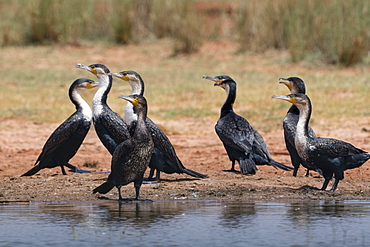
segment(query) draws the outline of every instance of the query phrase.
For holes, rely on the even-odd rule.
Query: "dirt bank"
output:
[[[209,175],[208,179],[196,179],[184,174],[162,174],[163,181],[156,184],[143,184],[140,197],[153,200],[200,199],[336,199],[370,199],[370,192],[369,185],[370,179],[369,162],[365,163],[361,168],[345,171],[345,179],[339,183],[339,190],[333,193],[318,191],[311,188],[321,188],[323,180],[317,173],[311,172],[310,177],[303,177],[305,170],[301,167],[298,177],[292,177],[291,173],[265,166],[261,166],[256,175],[250,176],[222,171],[231,167],[225,151],[213,129],[215,119],[204,119],[200,122],[188,120],[184,121],[166,121],[166,126],[171,130],[181,129],[181,132],[171,132],[167,133],[175,147],[178,155],[186,167]],[[108,175],[110,168],[110,156],[98,139],[92,128],[83,144],[71,163],[81,168],[93,170],[97,172],[82,174],[69,173],[65,177],[61,173],[60,168],[46,169],[31,177],[20,177],[20,175],[32,167],[45,141],[58,124],[41,124],[11,119],[0,120],[0,201],[4,202],[11,201],[85,201],[101,199],[101,195],[92,194],[92,189],[101,184]],[[338,129],[325,129],[315,128],[316,133],[320,136],[329,136],[348,141],[365,150],[370,150],[369,133],[365,130],[368,124],[365,118],[355,126]],[[262,133],[272,155],[275,160],[290,165],[290,160],[283,141],[283,133],[281,129],[267,133]],[[124,197],[134,197],[133,183],[122,189]],[[119,196],[115,189],[103,196],[115,200]],[[164,124],[156,120],[159,125]]]

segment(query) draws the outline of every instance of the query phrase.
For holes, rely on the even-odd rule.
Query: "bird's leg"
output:
[[[319,190],[325,190],[327,188],[328,184],[331,179],[331,177],[325,177],[325,180],[321,189]]]
[[[285,139],[286,147],[290,155],[291,163],[292,164],[294,168],[293,170],[293,174],[291,174],[295,177],[297,176],[298,170],[301,163],[301,159],[298,154],[295,148],[287,139],[287,137],[285,137]]]
[[[63,175],[67,175],[67,174],[64,168],[64,165],[60,165],[62,172]]]
[[[154,169],[155,168],[150,168],[149,176],[148,177],[143,179],[143,183],[148,184],[154,183],[158,183],[159,181],[159,170]],[[153,178],[154,174],[154,171],[156,170],[156,178]]]
[[[158,183],[160,180],[160,170],[156,170],[156,179]]]
[[[123,199],[121,193],[121,187],[118,187],[119,199],[119,201],[123,201]]]
[[[235,160],[232,161],[232,166],[230,170],[230,171],[235,172],[236,171],[235,168]]]
[[[140,190],[141,184],[134,183],[136,184],[134,184],[135,190],[135,195],[136,193],[135,200],[139,200]]]
[[[344,171],[337,171],[335,174],[335,180],[333,185],[330,191],[330,192],[334,192],[337,188],[337,186],[340,180],[342,180],[344,177]]]
[[[153,179],[155,169],[154,168],[150,168],[150,170],[149,175],[147,179]]]
[[[334,192],[337,188],[337,186],[340,180],[339,178],[335,178],[335,181],[331,189],[330,188],[330,192]]]
[[[226,172],[237,172],[235,169],[235,160],[232,160],[232,165],[230,170],[223,170]]]
[[[303,176],[308,177],[309,177],[309,169],[307,169],[306,172],[307,173]]]
[[[295,178],[297,175],[298,167],[300,166],[294,166],[293,175]]]
[[[140,199],[140,192],[141,184],[143,184],[139,181],[140,182],[134,182],[134,185],[136,194],[135,198],[131,199],[132,200],[137,201],[141,201],[152,202],[152,200],[148,199]]]

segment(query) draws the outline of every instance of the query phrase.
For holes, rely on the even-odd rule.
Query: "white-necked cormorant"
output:
[[[299,111],[297,107],[293,104],[289,109],[283,121],[284,136],[286,147],[290,155],[291,161],[294,168],[293,172],[293,176],[296,176],[298,169],[301,163],[307,170],[305,176],[309,176],[309,170],[314,170],[309,164],[304,162],[299,156],[295,147],[294,141],[295,137],[296,129],[299,117]],[[286,85],[292,94],[299,93],[306,94],[306,88],[303,80],[297,77],[290,77],[288,78],[280,78],[279,83]],[[308,135],[313,137],[317,137],[314,132],[310,126],[308,126]]]
[[[64,175],[66,175],[64,165],[70,168],[75,172],[89,172],[80,169],[68,163],[70,159],[74,156],[82,143],[91,125],[92,112],[89,105],[83,99],[80,94],[84,90],[96,87],[99,84],[90,79],[80,78],[73,82],[69,89],[69,97],[71,101],[76,107],[76,111],[57,128],[50,136],[44,145],[41,153],[35,163],[35,166],[21,176],[30,176],[36,173],[41,169],[46,168],[52,168],[60,166]]]
[[[147,103],[144,97],[139,95],[124,96],[120,95],[119,97],[131,102],[134,106],[137,113],[137,119],[132,137],[119,144],[112,156],[111,171],[106,182],[93,190],[93,193],[99,192],[99,193],[104,194],[110,191],[114,186],[118,188],[119,196],[119,201],[123,200],[121,194],[121,187],[134,181],[134,185],[136,193],[135,200],[139,200],[140,189],[145,171],[149,163],[154,147],[151,136],[146,127],[145,121],[147,113]]]
[[[214,86],[221,86],[226,92],[227,96],[225,101],[221,108],[221,112],[220,117],[215,127],[216,132],[223,144],[227,152],[229,158],[232,162],[232,166],[230,171],[235,171],[235,161],[238,161],[240,168],[241,174],[255,174],[257,169],[256,165],[268,165],[285,170],[290,170],[293,168],[272,160],[266,145],[262,137],[249,123],[246,119],[236,114],[233,110],[233,106],[236,96],[236,82],[228,76],[222,75],[224,76],[214,76],[216,77],[203,76],[204,79],[208,79],[215,82]]]
[[[108,151],[112,154],[117,146],[122,142],[130,137],[130,136],[126,122],[115,112],[107,105],[107,100],[108,94],[112,86],[112,76],[108,75],[110,71],[105,65],[99,64],[94,64],[87,66],[78,63],[75,67],[84,69],[88,71],[97,76],[99,83],[99,87],[93,99],[92,105],[93,117],[93,121],[96,132],[99,138]]]
[[[204,178],[208,177],[208,176],[192,170],[185,167],[184,166],[178,157],[172,144],[168,138],[165,134],[151,119],[147,117],[146,120],[146,125],[152,137],[154,145],[154,149],[151,160],[149,165],[150,169],[150,173],[146,181],[153,181],[154,171],[156,171],[156,177],[154,180],[155,182],[159,182],[160,178],[160,172],[169,173],[167,174],[178,173],[185,173],[191,176],[199,178]],[[132,71],[124,71],[117,73],[110,73],[110,75],[114,76],[128,82],[132,89],[132,94],[144,95],[144,82],[140,75],[136,72]],[[129,125],[137,119],[137,115],[131,103],[127,103],[125,110],[125,120]]]
[[[313,137],[308,135],[308,124],[311,116],[312,108],[311,102],[308,96],[304,94],[291,94],[286,96],[274,95],[273,98],[285,100],[297,106],[299,110],[299,118],[296,131],[295,140],[295,146],[301,159],[310,164],[314,168],[320,169],[325,179],[321,190],[325,190],[334,173],[335,181],[330,191],[335,191],[340,180],[344,179],[344,171],[348,169],[352,169],[360,166],[370,158],[370,154],[366,154],[366,152],[353,146],[352,144],[340,140],[329,138],[323,138]]]

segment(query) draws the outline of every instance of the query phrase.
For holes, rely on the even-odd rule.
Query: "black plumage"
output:
[[[268,165],[285,170],[290,170],[293,168],[272,160],[262,136],[252,127],[246,119],[238,115],[234,112],[233,107],[236,97],[236,82],[228,76],[214,76],[216,77],[203,76],[203,78],[217,82],[213,85],[222,87],[227,92],[227,97],[221,109],[220,117],[215,127],[216,132],[223,144],[225,148],[229,158],[232,162],[231,171],[235,171],[235,161],[238,161],[240,168],[241,174],[255,174],[256,170],[258,170],[256,165]]]
[[[305,176],[309,176],[309,170],[315,170],[310,164],[303,161],[299,156],[295,147],[294,138],[295,140],[296,127],[298,122],[299,116],[299,109],[295,105],[291,105],[283,121],[284,136],[286,147],[290,155],[291,161],[294,168],[293,172],[293,176],[296,176],[301,163],[307,170]],[[279,82],[287,86],[292,94],[299,93],[306,94],[306,88],[303,80],[297,77],[290,77],[288,78],[280,78]],[[309,125],[308,127],[308,135],[312,137],[316,137],[315,133]],[[320,171],[317,172],[321,173]]]
[[[74,156],[82,143],[91,125],[92,112],[88,104],[82,98],[80,94],[84,90],[96,87],[98,84],[92,80],[83,78],[79,78],[73,82],[69,89],[69,97],[71,101],[76,107],[76,111],[57,128],[50,136],[44,145],[41,153],[35,163],[35,166],[21,176],[29,176],[33,175],[43,168],[52,168],[60,166],[64,175],[66,175],[64,165],[70,168],[75,172],[89,172],[80,169],[68,163],[70,159]]]
[[[178,157],[174,148],[168,137],[165,134],[151,119],[147,117],[146,120],[146,126],[151,134],[154,145],[154,149],[151,160],[149,164],[150,170],[149,177],[145,180],[148,181],[160,182],[160,171],[168,174],[177,173],[184,173],[194,177],[200,178],[204,178],[208,177],[208,176],[184,167],[181,161]],[[144,95],[144,82],[140,75],[136,72],[132,71],[124,71],[119,73],[109,73],[112,75],[123,80],[128,82],[132,89],[132,94]],[[127,124],[131,124],[137,119],[137,115],[131,103],[127,103],[125,111],[125,119]],[[154,171],[156,171],[156,175],[155,179],[153,179]]]
[[[360,166],[370,158],[370,154],[368,154],[364,151],[355,147],[351,144],[340,140],[329,138],[319,138],[308,135],[308,126],[312,111],[311,101],[307,95],[298,93],[285,96],[274,95],[273,98],[285,100],[297,106],[299,110],[299,118],[296,131],[295,140],[295,146],[300,157],[304,161],[310,164],[310,166],[321,171],[325,179],[321,190],[325,190],[329,182],[334,174],[335,181],[330,191],[335,191],[340,180],[344,179],[344,171],[348,169],[352,169]]]
[[[132,137],[119,144],[112,156],[111,171],[106,182],[93,190],[93,193],[99,193],[104,194],[110,191],[114,186],[118,188],[119,196],[119,201],[123,200],[121,193],[121,187],[130,183],[133,182],[136,192],[135,200],[139,200],[140,189],[145,171],[149,163],[154,147],[151,136],[146,127],[145,121],[147,113],[147,103],[144,97],[139,95],[124,96],[120,95],[121,98],[127,100],[133,104],[138,115]]]
[[[112,77],[107,74],[111,71],[104,65],[100,64],[94,64],[87,66],[81,64],[77,64],[76,67],[84,69],[96,75],[99,81],[99,87],[93,99],[92,105],[93,117],[93,121],[96,132],[99,138],[108,151],[112,154],[118,145],[130,137],[127,124],[122,118],[107,105],[107,100],[108,94],[112,86]]]

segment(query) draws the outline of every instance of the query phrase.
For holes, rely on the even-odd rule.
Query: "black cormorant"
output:
[[[313,137],[308,135],[308,125],[312,110],[312,106],[309,97],[304,94],[291,94],[286,96],[274,95],[273,98],[285,100],[297,106],[299,110],[299,120],[297,126],[295,138],[295,146],[301,159],[310,164],[312,167],[320,170],[325,179],[321,190],[325,190],[334,173],[335,181],[330,191],[335,191],[340,180],[344,179],[344,171],[348,169],[352,169],[360,166],[370,158],[370,154],[368,154],[364,151],[355,147],[349,143],[343,141],[330,138],[321,138]]]
[[[290,155],[291,161],[294,168],[293,172],[293,176],[296,176],[298,169],[301,163],[307,170],[305,176],[309,176],[309,170],[311,170],[310,165],[304,162],[299,156],[295,147],[294,141],[295,137],[296,129],[299,117],[299,112],[298,108],[293,104],[289,109],[283,121],[284,136],[285,140],[286,147]],[[288,78],[280,78],[279,83],[286,85],[292,94],[299,93],[305,94],[306,90],[305,85],[303,80],[297,77],[290,77]],[[308,128],[308,135],[313,136],[311,137],[316,137],[315,133],[309,125]]]
[[[91,123],[92,113],[90,107],[81,96],[80,93],[86,89],[97,87],[97,83],[90,79],[80,78],[73,82],[69,89],[69,98],[76,107],[76,111],[67,119],[53,132],[44,145],[43,149],[36,162],[34,167],[21,176],[30,176],[36,173],[41,169],[46,168],[53,168],[57,166],[60,166],[64,175],[66,175],[64,165],[76,172],[89,172],[80,169],[68,163],[71,158],[75,155],[89,130]]]
[[[215,127],[216,132],[223,144],[227,152],[229,158],[232,162],[232,166],[230,171],[235,171],[235,161],[238,161],[240,168],[241,174],[255,174],[257,169],[256,165],[268,165],[285,170],[291,170],[293,168],[275,161],[271,158],[266,145],[262,137],[249,123],[246,119],[236,114],[233,110],[233,106],[236,96],[236,82],[228,76],[216,76],[215,77],[203,76],[203,78],[211,80],[215,82],[214,86],[220,86],[226,91],[227,97],[221,109],[220,119],[218,121]]]
[[[119,97],[131,102],[134,106],[137,113],[137,121],[135,121],[135,128],[132,137],[119,144],[112,156],[111,171],[106,182],[93,190],[93,193],[99,192],[99,193],[104,194],[110,191],[114,186],[118,188],[119,196],[119,201],[123,200],[121,194],[121,187],[130,183],[133,181],[136,192],[135,200],[139,200],[140,189],[145,171],[149,163],[154,146],[151,136],[146,127],[145,121],[147,114],[147,103],[144,97],[139,95],[124,96],[120,95]]]
[[[153,181],[154,170],[156,170],[156,177],[154,180],[155,182],[159,182],[160,178],[160,172],[164,172],[169,174],[176,173],[185,173],[191,176],[199,178],[204,178],[208,177],[208,176],[192,170],[185,167],[184,166],[178,157],[173,146],[168,138],[162,130],[150,119],[146,117],[146,125],[152,137],[154,145],[154,149],[152,157],[149,165],[150,169],[150,173],[146,181]],[[132,94],[144,95],[144,82],[139,74],[133,71],[124,71],[119,73],[110,73],[110,75],[114,76],[128,82],[132,89]],[[137,119],[137,115],[131,103],[127,103],[125,111],[125,120],[129,125]]]
[[[99,138],[108,151],[112,154],[117,146],[122,142],[130,137],[127,124],[117,113],[111,110],[107,103],[107,97],[110,90],[112,86],[112,76],[108,75],[110,71],[105,65],[99,64],[94,64],[87,66],[78,63],[75,67],[84,69],[88,71],[97,76],[99,83],[99,87],[92,101],[93,121],[95,128],[97,134]]]

